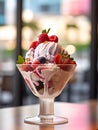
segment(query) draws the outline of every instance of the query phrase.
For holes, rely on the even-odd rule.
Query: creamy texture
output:
[[[25,59],[30,59],[30,61],[33,61],[34,57],[34,49],[32,48],[30,48],[26,53]]]
[[[27,51],[25,59],[26,58],[30,58],[30,61],[33,61],[39,57],[45,57],[46,58],[48,62],[54,62],[54,55],[62,52],[60,51],[62,50],[60,46],[61,45],[56,44],[58,43],[52,42],[44,42],[46,43],[42,43],[38,45],[35,49],[35,50],[31,48],[31,49]]]

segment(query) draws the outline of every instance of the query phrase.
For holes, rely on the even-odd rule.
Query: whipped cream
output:
[[[61,48],[57,43],[53,42],[46,42],[39,44],[35,49],[35,50],[32,48],[29,49],[26,54],[25,58],[29,58],[31,62],[32,61],[33,61],[39,57],[45,57],[46,58],[48,62],[53,63],[54,61],[54,55],[60,53],[61,52]]]

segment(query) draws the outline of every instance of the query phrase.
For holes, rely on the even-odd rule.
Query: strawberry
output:
[[[40,64],[41,64],[39,60],[35,60],[32,64],[32,68],[34,69]]]
[[[56,35],[52,35],[50,36],[49,37],[49,41],[54,42],[58,42],[58,37]]]
[[[39,37],[39,43],[46,42],[44,41],[49,41],[49,38],[47,33],[44,32],[40,34]]]
[[[31,64],[22,64],[22,70],[28,72],[28,71],[32,71],[33,70],[31,66]]]
[[[39,43],[38,41],[33,41],[30,46],[29,49],[32,48],[34,48],[35,49]]]
[[[32,64],[40,64],[40,61],[39,60],[35,60]]]
[[[56,64],[61,64],[61,60],[62,58],[61,54],[57,54],[54,56],[54,60]]]

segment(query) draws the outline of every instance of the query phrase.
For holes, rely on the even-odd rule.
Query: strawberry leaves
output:
[[[43,31],[42,29],[42,33],[47,33],[48,34],[49,33],[51,29],[49,28],[48,30],[44,29]]]
[[[76,64],[76,62],[75,62],[73,57],[69,57],[71,56],[66,52],[64,51],[66,50],[62,50],[62,52],[57,54],[54,56],[54,60],[56,64]]]

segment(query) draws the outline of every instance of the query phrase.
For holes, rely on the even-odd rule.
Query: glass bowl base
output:
[[[68,123],[68,119],[64,117],[56,116],[52,116],[51,120],[50,118],[45,119],[47,118],[43,119],[38,116],[35,117],[29,117],[24,120],[25,123],[37,125],[55,125],[64,124]]]

